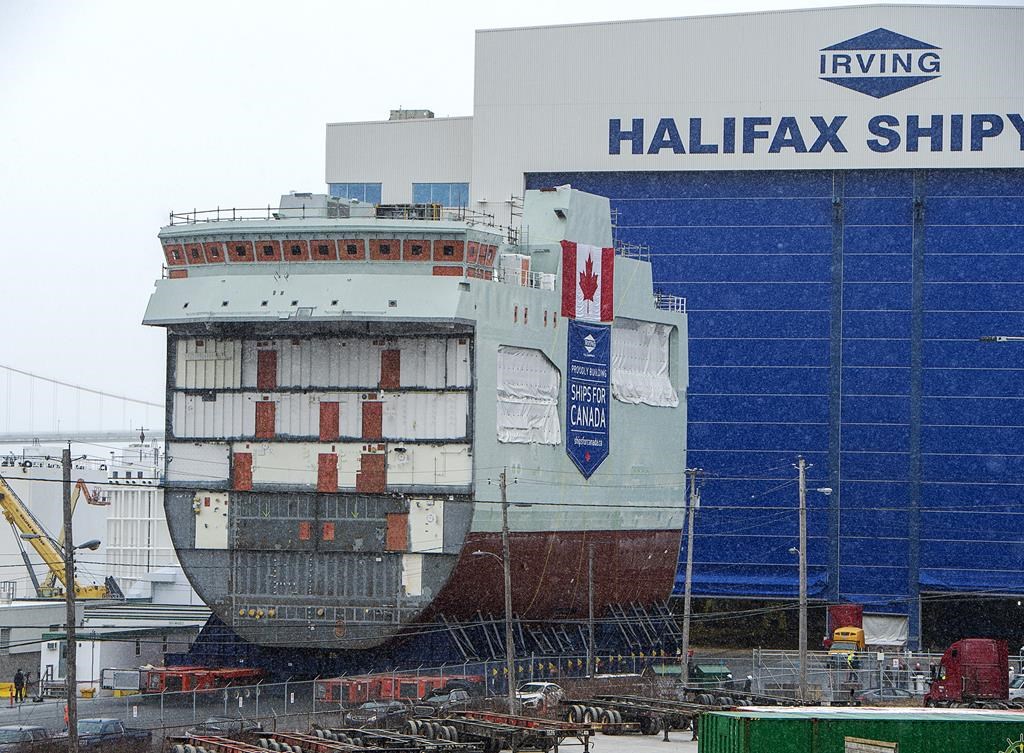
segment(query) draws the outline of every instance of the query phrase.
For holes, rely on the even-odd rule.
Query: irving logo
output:
[[[819,58],[819,73],[821,79],[879,99],[940,77],[941,61],[938,47],[885,29],[880,28],[822,49]]]

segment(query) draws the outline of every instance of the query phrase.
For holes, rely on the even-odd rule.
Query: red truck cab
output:
[[[933,667],[930,688],[924,699],[926,706],[957,706],[985,700],[1006,700],[1008,696],[1008,651],[1006,642],[990,639],[973,638],[957,641],[946,650],[938,667]]]

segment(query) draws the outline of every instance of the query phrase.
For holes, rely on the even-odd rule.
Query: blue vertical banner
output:
[[[585,478],[589,478],[609,454],[610,360],[611,327],[569,319],[568,324],[568,366],[566,407],[567,411],[566,451]]]

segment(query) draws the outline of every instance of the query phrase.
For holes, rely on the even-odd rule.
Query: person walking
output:
[[[20,703],[24,701],[25,695],[25,676],[21,668],[18,668],[14,676],[13,681],[15,693],[15,702]]]

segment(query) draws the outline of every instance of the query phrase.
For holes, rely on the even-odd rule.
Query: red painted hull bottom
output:
[[[588,611],[588,549],[593,546],[594,608],[598,616],[611,604],[649,604],[667,599],[673,588],[680,548],[681,530],[587,531],[515,533],[510,534],[512,603],[513,613],[520,619],[540,620],[586,618]],[[503,565],[493,557],[471,554],[478,550],[502,556],[501,533],[471,533],[467,537],[452,574],[424,617],[443,615],[449,619],[470,620],[479,613],[497,615],[504,614]]]

